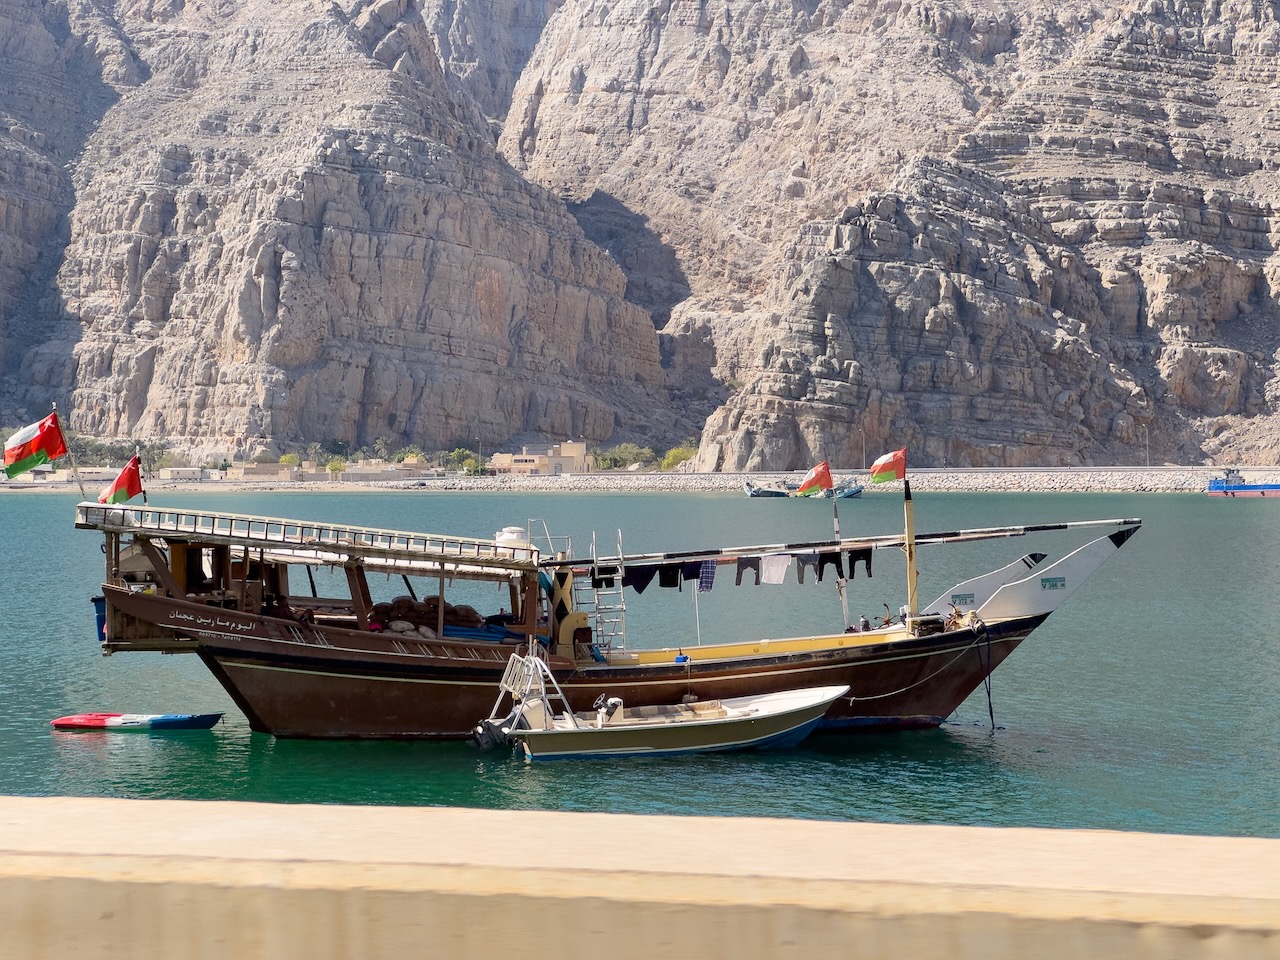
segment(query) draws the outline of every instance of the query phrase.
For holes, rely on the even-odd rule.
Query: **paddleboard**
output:
[[[222,718],[222,713],[200,714],[138,714],[116,713],[83,713],[58,718],[50,722],[55,729],[74,730],[113,730],[124,731],[147,730],[179,730],[210,729]]]

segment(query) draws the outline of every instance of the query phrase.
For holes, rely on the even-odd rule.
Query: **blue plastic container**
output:
[[[99,642],[106,642],[106,605],[105,596],[96,596],[90,599],[94,605],[97,633]]]

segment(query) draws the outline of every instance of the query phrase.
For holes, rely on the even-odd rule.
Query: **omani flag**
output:
[[[9,437],[5,444],[5,474],[8,479],[67,454],[67,448],[60,427],[56,410],[47,417],[35,424],[22,428]]]
[[[824,460],[811,469],[805,476],[796,491],[797,495],[809,495],[820,491],[832,489],[833,483],[828,463]]]
[[[883,456],[876,460],[870,468],[871,482],[876,483],[905,479],[906,469],[906,449],[903,448]]]
[[[135,496],[143,493],[143,489],[140,471],[139,457],[135,454],[125,466],[115,480],[107,487],[102,490],[98,499],[99,503],[110,504],[124,503]]]

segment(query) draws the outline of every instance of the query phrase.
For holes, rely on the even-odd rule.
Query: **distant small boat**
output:
[[[1212,478],[1209,482],[1206,492],[1210,497],[1265,497],[1269,495],[1280,499],[1280,483],[1247,483],[1238,469],[1227,468],[1222,477]]]
[[[666,705],[648,705],[626,708],[619,697],[601,697],[596,711],[572,712],[547,663],[536,656],[517,655],[510,657],[491,716],[475,726],[474,739],[482,747],[518,743],[528,759],[606,758],[669,755],[796,745],[820,723],[830,705],[850,689],[845,685],[777,691],[758,695]],[[499,709],[509,695],[513,706],[503,715]]]
[[[755,484],[748,480],[743,483],[744,491],[748,497],[759,498],[783,498],[793,496],[796,489],[795,485],[788,485],[780,483]]]
[[[223,713],[197,714],[137,714],[96,712],[70,715],[52,720],[50,725],[59,730],[103,730],[126,731],[166,730],[202,730],[212,728],[222,717]]]
[[[757,498],[783,498],[787,497],[804,498],[835,498],[839,499],[860,498],[864,489],[863,485],[851,479],[846,479],[835,486],[813,494],[798,494],[798,485],[780,482],[756,484],[749,480],[744,481],[743,488],[748,497]]]

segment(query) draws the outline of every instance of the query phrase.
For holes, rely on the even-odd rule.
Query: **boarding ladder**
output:
[[[617,530],[617,560],[610,558],[601,563],[598,557],[596,535],[592,533],[591,554],[592,562],[590,570],[584,575],[575,576],[573,583],[573,601],[575,609],[587,613],[593,625],[593,641],[600,654],[607,657],[610,651],[625,649],[625,602],[622,582],[624,570],[621,530]]]

